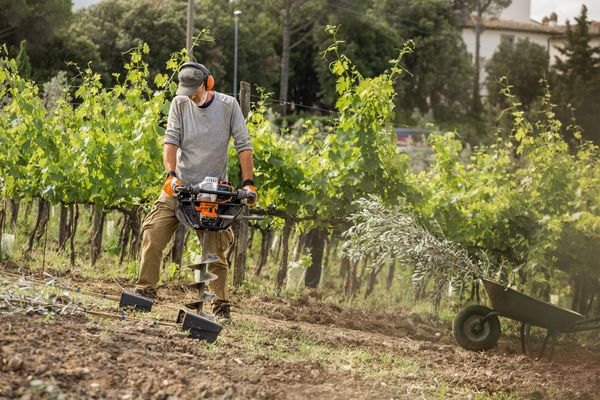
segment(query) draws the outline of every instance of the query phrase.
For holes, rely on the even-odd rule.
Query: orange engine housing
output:
[[[195,206],[196,212],[197,210],[201,217],[213,218],[217,218],[217,213],[218,203],[214,202],[206,201],[200,201],[198,205]]]

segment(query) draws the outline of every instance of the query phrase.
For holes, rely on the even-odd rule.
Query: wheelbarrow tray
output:
[[[584,316],[576,312],[531,297],[486,278],[482,278],[485,290],[492,304],[493,309],[502,316],[534,326],[542,327],[550,331],[559,332],[570,332],[576,330],[577,324],[585,320]]]

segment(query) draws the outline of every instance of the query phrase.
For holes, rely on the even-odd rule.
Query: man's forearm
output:
[[[165,144],[164,147],[163,159],[164,165],[166,172],[174,171],[176,170],[177,152],[178,146],[171,144]]]
[[[253,180],[253,154],[251,150],[246,150],[239,153],[239,155],[242,177],[242,182],[249,180]]]

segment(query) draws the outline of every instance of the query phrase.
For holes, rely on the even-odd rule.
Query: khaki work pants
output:
[[[158,282],[163,250],[171,239],[179,224],[175,213],[177,200],[163,192],[159,197],[144,220],[142,226],[142,249],[140,271],[136,286],[146,288],[156,288]],[[220,261],[208,264],[208,270],[217,275],[219,278],[209,283],[209,290],[216,295],[212,303],[214,308],[229,302],[229,296],[227,280],[228,271],[227,256],[234,239],[233,231],[229,228],[225,230],[208,233],[208,253],[216,255]],[[205,233],[198,230],[196,232],[201,242]]]

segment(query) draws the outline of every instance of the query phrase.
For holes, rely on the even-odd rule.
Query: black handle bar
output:
[[[233,192],[215,190],[203,189],[195,185],[190,185],[186,186],[178,186],[174,188],[174,192],[187,192],[193,194],[211,194],[219,196],[223,196],[234,197],[238,199],[252,199],[257,196],[253,193],[247,193],[239,189]]]

